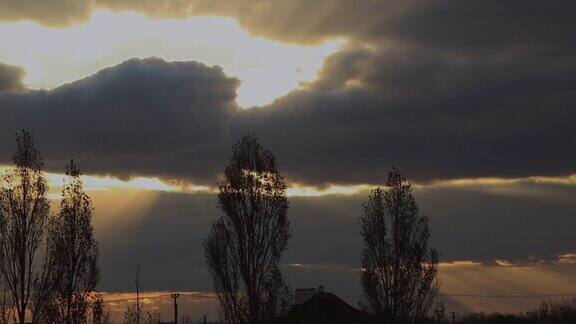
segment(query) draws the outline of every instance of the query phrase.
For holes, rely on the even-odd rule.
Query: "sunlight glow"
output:
[[[536,176],[520,178],[467,178],[435,181],[429,184],[415,185],[418,187],[430,187],[467,186],[497,186],[526,183],[545,184],[570,185],[576,185],[576,175],[571,175],[567,176],[558,177],[544,176]]]
[[[564,254],[558,255],[558,263],[563,264],[576,264],[576,253],[570,253],[568,254]]]
[[[576,174],[563,177],[531,177],[511,179],[493,178],[459,179],[438,181],[423,184],[419,183],[412,184],[416,190],[425,190],[431,188],[456,187],[464,189],[471,189],[503,194],[531,195],[536,197],[546,193],[536,187],[534,188],[529,187],[525,188],[520,185],[527,184],[552,185],[565,185],[569,186],[576,185]],[[82,175],[85,191],[125,190],[137,190],[171,192],[192,194],[197,193],[217,193],[218,189],[214,186],[199,185],[177,180],[166,180],[155,177],[138,177],[127,179],[121,179],[111,176]],[[329,184],[324,186],[314,186],[289,181],[290,185],[287,190],[287,197],[318,197],[330,195],[351,195],[364,194],[377,187],[383,187],[383,185],[362,184],[346,185]],[[49,198],[55,200],[60,198],[59,192],[65,182],[65,174],[47,172],[46,176],[48,183],[51,188]],[[8,169],[6,165],[0,165],[0,174]],[[567,253],[566,258],[573,257]]]
[[[30,88],[52,88],[90,75],[105,67],[112,66],[131,58],[157,56],[169,61],[197,61],[210,65],[222,66],[225,73],[241,80],[237,101],[243,107],[266,104],[298,87],[301,83],[314,80],[326,56],[336,51],[342,45],[343,41],[331,41],[315,46],[301,46],[281,43],[251,36],[239,27],[234,19],[219,17],[195,17],[184,19],[151,19],[142,14],[130,12],[116,13],[101,10],[94,13],[87,24],[62,29],[48,28],[32,22],[0,23],[0,62],[24,67],[27,73],[25,81]]]
[[[217,298],[216,294],[212,292],[190,291],[179,291],[180,297],[179,302],[179,310],[181,314],[191,315],[195,318],[202,318],[203,314],[208,314],[209,318],[214,318],[218,315]],[[146,304],[146,310],[160,312],[167,319],[171,318],[173,309],[173,302],[169,295],[175,291],[140,291],[141,301]],[[135,302],[136,298],[135,292],[101,292],[102,298],[104,299],[113,319],[121,320],[127,307]]]
[[[309,186],[298,184],[292,184],[287,191],[288,196],[293,196],[316,197],[320,196],[337,194],[338,195],[351,195],[359,193],[363,191],[370,190],[373,186],[364,184],[358,185],[329,185],[325,187],[321,187]]]
[[[198,186],[190,184],[180,184],[176,182],[167,182],[157,178],[138,177],[125,180],[120,179],[109,176],[100,176],[82,175],[82,180],[84,185],[84,189],[88,192],[93,191],[118,190],[137,190],[192,193],[197,192],[210,191],[211,189],[206,186]],[[65,174],[51,173],[46,173],[46,178],[51,191],[49,198],[53,200],[60,199],[60,195],[59,191],[62,187],[66,180]]]
[[[468,267],[481,266],[482,264],[480,263],[468,260],[461,260],[463,261],[457,260],[459,261],[443,262],[439,263],[439,267],[441,268],[460,267]]]

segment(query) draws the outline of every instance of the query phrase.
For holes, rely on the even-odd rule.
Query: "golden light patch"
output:
[[[462,261],[442,262],[437,265],[441,268],[449,268],[468,267],[477,267],[483,265],[480,263],[468,260],[462,260]]]
[[[360,193],[360,192],[369,190],[373,188],[373,186],[365,184],[355,185],[330,185],[323,187],[318,187],[302,185],[295,183],[288,188],[287,192],[288,196],[303,197],[315,197],[329,195],[351,195]]]
[[[570,175],[566,176],[558,177],[536,176],[519,178],[496,178],[492,177],[482,178],[469,178],[446,180],[440,180],[427,184],[416,184],[415,187],[450,187],[473,186],[503,186],[526,183],[547,184],[576,185],[576,175]]]
[[[423,190],[433,188],[451,188],[474,189],[503,194],[535,195],[547,194],[543,191],[535,188],[529,190],[521,187],[522,184],[565,185],[576,185],[576,174],[562,177],[546,177],[540,176],[510,179],[500,178],[491,178],[459,179],[435,181],[430,183],[413,183],[415,190]],[[217,193],[217,186],[197,185],[185,181],[175,180],[166,180],[156,177],[136,177],[124,180],[111,176],[82,175],[82,177],[86,191],[121,190],[139,190],[187,193],[191,194],[198,193]],[[288,197],[318,197],[330,195],[353,195],[362,194],[378,187],[384,187],[384,185],[368,184],[331,184],[320,186],[312,186],[289,181],[287,192]],[[65,182],[65,174],[49,172],[45,174],[51,189],[49,196],[52,199],[59,199],[59,191]],[[5,165],[0,165],[0,173],[5,172],[9,168]]]
[[[48,89],[86,77],[103,68],[115,65],[131,58],[160,57],[168,61],[197,61],[223,67],[225,73],[241,80],[237,101],[243,107],[267,104],[299,87],[301,83],[315,80],[325,58],[339,49],[344,41],[328,41],[319,45],[302,46],[282,43],[252,36],[240,28],[234,19],[219,17],[193,17],[182,19],[152,19],[141,13],[127,12],[117,13],[101,10],[94,12],[88,23],[64,28],[49,28],[32,22],[0,23],[0,61],[24,67],[27,73],[25,81],[28,86],[35,89],[43,88]]]
[[[110,176],[100,176],[82,175],[82,180],[84,185],[84,189],[88,192],[96,191],[115,190],[136,190],[191,193],[211,190],[211,188],[206,186],[199,186],[191,184],[174,181],[165,181],[161,179],[152,177],[138,177],[125,180],[120,179]],[[53,173],[45,173],[51,191],[48,198],[55,199],[59,199],[59,189],[65,184],[66,178],[65,174]]]
[[[558,263],[563,264],[576,264],[576,253],[571,253],[569,254],[562,254],[558,256]]]

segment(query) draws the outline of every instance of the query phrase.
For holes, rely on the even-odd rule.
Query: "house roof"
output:
[[[293,306],[291,311],[286,318],[286,323],[299,323],[303,324],[310,323],[318,324],[331,323],[366,323],[369,318],[365,313],[353,307],[332,293],[324,292],[319,292],[302,304]]]

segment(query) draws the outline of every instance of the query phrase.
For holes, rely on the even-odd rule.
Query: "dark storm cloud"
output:
[[[236,138],[251,130],[279,157],[281,168],[293,181],[318,185],[329,183],[383,183],[388,168],[393,165],[401,167],[409,177],[417,181],[469,177],[519,177],[539,175],[564,175],[576,172],[576,151],[567,148],[576,146],[575,94],[572,87],[576,82],[576,59],[520,54],[503,57],[468,58],[404,44],[385,48],[353,48],[339,52],[328,58],[318,80],[301,90],[297,90],[265,107],[240,110],[234,100],[239,80],[226,77],[221,69],[192,62],[169,63],[159,59],[131,60],[82,80],[48,91],[7,92],[0,96],[0,124],[6,133],[1,140],[1,157],[5,161],[9,158],[10,134],[20,128],[31,129],[38,138],[50,169],[59,170],[66,160],[73,157],[80,160],[87,172],[126,177],[144,175],[212,184],[225,165],[229,150]]]
[[[576,24],[571,14],[576,8],[576,3],[568,0],[554,0],[546,3],[536,0],[513,0],[509,1],[489,0],[469,0],[463,1],[441,0],[439,1],[420,1],[391,23],[386,24],[380,29],[374,31],[373,36],[383,35],[397,39],[407,39],[424,43],[429,46],[469,52],[494,53],[504,50],[562,52],[568,51],[571,55],[575,54],[574,34],[570,31],[576,28]]]
[[[313,183],[338,182],[383,183],[387,167],[394,165],[400,166],[414,179],[499,176],[506,177],[575,173],[575,151],[567,148],[576,146],[575,95],[573,89],[576,78],[576,58],[551,58],[520,54],[507,57],[472,59],[463,56],[428,50],[419,46],[401,45],[373,50],[354,48],[329,57],[319,80],[304,90],[295,91],[266,107],[250,110],[238,115],[232,125],[238,128],[233,135],[251,128],[279,154],[285,170],[296,179]]]
[[[232,16],[253,33],[303,43],[334,36],[346,36],[350,42],[347,48],[327,58],[318,80],[262,108],[239,110],[234,100],[238,81],[225,76],[221,70],[194,63],[169,63],[158,60],[133,60],[54,90],[4,94],[0,99],[0,126],[4,129],[30,128],[37,134],[50,168],[57,170],[73,152],[89,172],[121,176],[144,175],[181,179],[212,185],[235,138],[251,130],[279,156],[282,169],[294,181],[320,185],[327,183],[382,183],[390,166],[401,166],[411,178],[421,181],[446,178],[500,176],[564,175],[575,172],[576,146],[575,94],[573,88],[576,83],[576,46],[572,34],[576,21],[570,17],[572,2],[558,0],[553,5],[535,1],[407,1],[269,1],[126,1],[78,5],[78,15],[68,2],[59,3],[67,9],[53,13],[81,17],[81,13],[96,7],[142,11],[155,16],[184,16],[206,13]],[[25,1],[19,5],[0,2],[0,6],[21,6],[20,15],[46,7]],[[6,162],[10,138],[2,136],[0,156]]]
[[[0,92],[11,90],[18,90],[24,88],[23,80],[25,73],[24,69],[20,67],[5,64],[0,61]]]
[[[202,175],[209,169],[209,179],[213,178],[215,170],[214,163],[222,160],[220,152],[221,143],[230,116],[237,108],[235,98],[238,81],[225,76],[221,69],[193,62],[168,62],[152,58],[143,60],[134,59],[123,63],[113,68],[105,69],[85,79],[48,91],[27,91],[6,93],[0,96],[0,127],[5,132],[0,141],[1,156],[5,162],[10,155],[11,133],[23,128],[32,130],[40,142],[40,146],[51,170],[59,170],[67,159],[74,158],[80,160],[86,171],[128,177],[134,175],[181,176],[186,177],[191,174],[203,180],[208,178]]]
[[[572,199],[576,194],[576,186],[544,184],[533,182],[493,186],[475,185],[459,187],[431,187],[415,190],[420,210],[430,218],[432,234],[431,245],[441,252],[441,261],[471,260],[490,266],[498,259],[523,264],[532,264],[546,259],[552,267],[557,260],[557,255],[576,252],[572,230],[576,225],[576,204]],[[179,289],[196,290],[211,290],[211,282],[205,268],[201,241],[206,237],[211,223],[220,215],[215,195],[209,194],[147,193],[132,200],[124,198],[123,203],[135,202],[136,206],[124,212],[109,206],[116,193],[94,192],[92,196],[96,207],[95,230],[100,245],[103,275],[100,289],[106,290],[130,290],[136,255],[141,259],[145,290]],[[281,261],[292,286],[297,287],[328,285],[332,291],[344,292],[357,284],[354,271],[360,264],[361,240],[358,221],[367,192],[349,196],[335,195],[319,197],[291,197],[289,213],[292,235],[288,249]],[[151,201],[148,206],[140,206],[146,201]]]

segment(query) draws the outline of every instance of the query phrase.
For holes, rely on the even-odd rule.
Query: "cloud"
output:
[[[0,141],[0,154],[5,162],[9,157],[12,138],[8,135],[23,128],[32,130],[36,136],[47,160],[49,169],[60,170],[67,159],[77,158],[87,171],[103,174],[111,174],[127,177],[140,174],[156,174],[169,177],[184,176],[191,173],[201,180],[208,169],[211,180],[214,175],[214,162],[222,160],[219,150],[231,114],[238,109],[235,99],[238,80],[226,77],[220,67],[210,67],[194,62],[167,62],[155,58],[130,60],[112,68],[105,69],[87,78],[47,91],[27,91],[0,95],[0,125],[5,132]]]
[[[35,0],[14,1],[8,0],[0,0],[0,20],[12,22],[22,20],[32,20],[50,26],[56,26],[61,27],[81,23],[89,19],[91,13],[94,8],[94,0],[57,0],[53,1]]]
[[[285,1],[240,0],[236,1],[218,0],[67,0],[50,1],[26,0],[20,1],[0,0],[0,19],[7,21],[24,20],[33,20],[49,26],[68,26],[86,21],[95,9],[108,9],[116,11],[136,11],[145,13],[152,17],[162,17],[181,18],[196,15],[215,15],[236,18],[242,26],[253,34],[280,40],[301,43],[317,42],[329,38],[345,38],[378,41],[383,39],[394,40],[409,40],[462,50],[470,50],[518,47],[524,49],[543,42],[555,48],[574,48],[571,33],[576,24],[571,15],[576,6],[572,1],[559,0],[549,4],[534,0],[513,0],[503,3],[497,0],[470,0],[466,1],[446,0],[437,1],[425,0],[394,1],[390,0],[375,0],[349,1],[345,0]]]
[[[237,19],[242,26],[254,34],[296,42],[316,42],[327,36],[347,34],[350,29],[365,29],[362,25],[368,21],[373,23],[386,8],[385,4],[392,5],[392,1],[385,2],[369,0],[358,5],[347,1],[322,0],[313,2],[303,1],[281,1],[241,0],[237,1],[217,0],[111,0],[59,0],[50,2],[34,0],[13,1],[7,0],[0,0],[0,20],[8,21],[31,20],[52,27],[63,27],[81,23],[87,21],[94,10],[105,9],[116,11],[132,11],[143,12],[151,17],[162,18],[180,18],[198,15],[208,15],[227,16]],[[363,20],[363,15],[369,15],[367,20]]]
[[[515,0],[503,2],[496,0],[472,0],[464,1],[443,0],[439,1],[417,1],[402,15],[373,33],[396,39],[407,39],[435,47],[474,53],[495,53],[499,51],[526,51],[537,50],[547,52],[570,52],[573,56],[575,48],[570,32],[576,25],[570,14],[576,7],[573,2],[562,0],[547,4],[537,0]]]
[[[24,88],[23,79],[26,72],[21,67],[9,65],[0,62],[0,92],[11,90],[18,90]]]
[[[405,44],[385,48],[351,47],[328,57],[317,81],[278,99],[270,105],[248,109],[240,109],[234,99],[240,81],[226,76],[221,69],[193,62],[166,62],[160,59],[134,59],[99,72],[89,77],[49,91],[10,92],[0,96],[0,125],[7,131],[0,141],[0,158],[8,161],[12,132],[21,128],[31,129],[37,135],[50,169],[59,170],[66,160],[73,157],[79,160],[87,172],[127,177],[143,175],[213,185],[224,166],[231,146],[243,133],[252,131],[278,156],[281,169],[292,181],[311,185],[383,183],[389,168],[394,165],[400,167],[410,179],[422,182],[443,179],[486,177],[512,178],[534,176],[576,174],[576,151],[567,148],[576,147],[576,123],[572,117],[576,98],[571,87],[576,81],[576,57],[550,57],[522,53],[502,58],[472,58]]]
[[[212,185],[226,161],[227,153],[235,139],[248,131],[255,131],[262,141],[278,155],[282,170],[294,181],[315,185],[331,183],[383,183],[387,169],[393,165],[401,167],[409,177],[419,181],[481,177],[518,177],[571,174],[576,172],[575,159],[576,129],[573,113],[576,97],[572,89],[576,79],[576,47],[569,40],[574,21],[569,15],[571,4],[563,2],[556,6],[544,6],[538,1],[444,1],[417,0],[401,3],[393,1],[260,1],[254,0],[228,1],[178,0],[172,1],[102,1],[95,2],[58,2],[63,11],[32,2],[0,2],[4,6],[28,19],[51,19],[67,24],[83,17],[94,8],[141,11],[157,17],[181,17],[200,14],[233,16],[250,32],[276,39],[305,43],[333,37],[347,37],[349,46],[327,58],[318,79],[263,107],[241,111],[234,100],[239,81],[228,77],[218,67],[208,68],[198,63],[169,63],[158,59],[132,60],[50,91],[31,91],[0,96],[3,129],[28,128],[34,130],[43,146],[50,168],[57,169],[73,152],[89,172],[110,174],[125,177],[144,175],[183,180]],[[6,162],[10,139],[2,138],[0,158]]]
[[[465,56],[403,44],[397,46],[344,50],[328,58],[318,81],[277,100],[270,105],[240,113],[231,125],[237,128],[233,135],[252,128],[278,153],[286,171],[295,178],[313,183],[382,183],[390,166],[400,166],[410,178],[423,181],[439,178],[480,177],[488,176],[509,177],[574,173],[574,151],[566,148],[576,146],[575,124],[572,115],[576,99],[570,85],[575,82],[575,57],[545,57],[522,53],[502,58],[485,57],[469,59]]]
[[[397,165],[411,178],[421,182],[442,179],[494,177],[562,176],[576,172],[575,159],[576,129],[573,113],[576,97],[572,88],[576,81],[576,47],[569,40],[574,21],[569,15],[571,4],[563,2],[556,6],[545,6],[536,1],[437,1],[416,0],[400,3],[396,1],[259,1],[255,0],[227,1],[182,0],[166,1],[101,1],[73,7],[65,1],[59,4],[67,9],[48,13],[82,17],[81,12],[95,8],[142,11],[156,17],[180,17],[203,14],[233,16],[250,32],[276,39],[307,43],[333,37],[348,38],[348,46],[327,58],[317,80],[306,84],[268,105],[247,110],[239,109],[234,99],[240,81],[226,76],[221,69],[191,62],[170,63],[158,59],[132,60],[53,90],[6,94],[0,97],[3,129],[31,128],[37,135],[51,169],[58,169],[73,153],[89,172],[127,177],[142,175],[213,185],[236,138],[252,130],[279,158],[281,169],[294,181],[310,185],[383,183],[388,168]],[[19,5],[0,1],[0,6],[21,6],[20,16],[31,10],[49,10],[40,5],[24,1]],[[0,159],[7,161],[10,139],[0,138]]]

